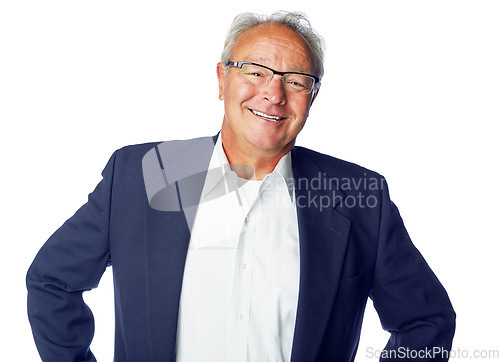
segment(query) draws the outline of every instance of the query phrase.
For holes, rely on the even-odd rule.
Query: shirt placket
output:
[[[243,362],[247,360],[250,307],[252,284],[253,261],[255,238],[255,228],[253,227],[259,214],[259,203],[255,201],[252,205],[242,195],[238,195],[238,200],[242,202],[241,206],[242,214],[241,231],[234,266],[234,272],[231,308],[231,312],[229,313],[228,332],[234,335],[235,345],[227,346],[227,362],[239,361]]]

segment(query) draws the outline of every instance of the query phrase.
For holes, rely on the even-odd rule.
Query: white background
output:
[[[454,350],[500,350],[498,337],[499,233],[499,133],[496,125],[500,120],[500,1],[423,1],[273,1],[268,0],[211,2],[99,1],[3,1],[0,6],[1,234],[1,351],[6,361],[37,361],[38,357],[26,315],[25,273],[40,246],[81,205],[100,179],[100,173],[112,151],[128,144],[212,135],[218,131],[222,118],[222,105],[217,96],[216,68],[227,28],[235,14],[247,10],[269,11],[283,8],[305,12],[328,44],[322,88],[297,143],[380,171],[389,180],[392,198],[399,207],[413,240],[445,286],[458,315]],[[96,317],[96,333],[92,348],[99,361],[111,361],[113,348],[113,312],[111,272],[107,270],[98,289],[85,295]],[[381,350],[388,339],[369,301],[357,361],[376,360],[367,355],[367,348]]]

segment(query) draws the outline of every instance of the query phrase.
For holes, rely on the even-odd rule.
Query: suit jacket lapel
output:
[[[320,167],[299,148],[294,148],[292,152],[292,160],[296,191],[297,212],[299,227],[300,257],[300,284],[296,323],[292,351],[292,361],[313,361],[318,353],[323,334],[328,323],[338,287],[344,259],[350,227],[350,221],[333,207],[344,197],[341,190],[322,189],[321,181],[328,177]]]
[[[143,159],[143,174],[149,205],[146,216],[146,238],[145,245],[147,256],[146,273],[148,301],[147,305],[150,327],[150,334],[147,338],[152,360],[163,359],[167,356],[175,356],[178,314],[183,275],[191,231],[209,163],[217,136],[185,141],[173,141],[161,143],[147,153]]]

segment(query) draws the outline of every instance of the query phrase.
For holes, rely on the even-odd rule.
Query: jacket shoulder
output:
[[[367,177],[384,178],[378,173],[355,163],[344,160],[325,154],[304,147],[296,146],[293,148],[294,156],[301,161],[312,162],[325,171],[329,175],[337,177]]]
[[[171,149],[180,150],[187,153],[189,149],[196,148],[201,143],[205,143],[209,140],[215,140],[215,137],[199,137],[199,138],[176,140],[161,141],[144,143],[125,146],[115,151],[114,155],[118,161],[129,161],[137,159],[141,160],[146,154],[156,148],[173,150]]]

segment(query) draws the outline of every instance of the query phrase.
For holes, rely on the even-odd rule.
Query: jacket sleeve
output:
[[[447,361],[455,329],[455,313],[445,290],[422,256],[412,243],[405,228],[396,206],[390,201],[387,185],[384,183],[382,190],[379,242],[376,266],[371,293],[371,297],[381,321],[383,328],[391,333],[390,339],[381,354],[380,361]]]
[[[83,301],[82,293],[96,287],[110,260],[108,237],[112,185],[115,153],[106,166],[102,174],[103,178],[94,191],[89,195],[88,202],[84,205],[51,236],[38,253],[27,273],[28,305],[28,315],[37,349],[43,361],[97,361],[89,348],[94,332],[94,319],[91,311]]]

